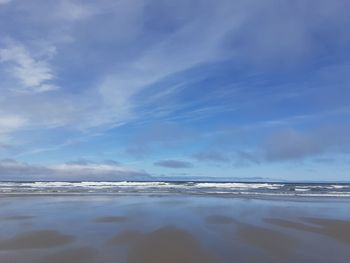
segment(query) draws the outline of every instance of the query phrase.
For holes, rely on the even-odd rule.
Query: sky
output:
[[[271,180],[350,181],[350,15],[350,0],[224,0],[220,1],[198,0],[96,0],[0,0],[0,180],[213,180]]]

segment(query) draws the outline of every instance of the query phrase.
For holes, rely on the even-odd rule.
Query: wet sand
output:
[[[349,201],[343,199],[315,200],[268,200],[214,197],[210,196],[127,196],[52,196],[0,197],[0,263],[44,262],[85,263],[116,262],[139,263],[185,263],[280,262],[347,262],[350,257],[350,211],[348,207]]]
[[[106,217],[102,217],[96,218],[94,222],[99,223],[120,223],[125,222],[129,219],[127,217],[121,216],[104,216]]]
[[[135,240],[132,242],[128,253],[127,262],[132,263],[143,262],[148,263],[163,262],[174,263],[183,262],[204,263],[215,262],[211,258],[210,254],[201,246],[199,241],[186,231],[177,228],[173,226],[169,226],[167,227],[162,227],[152,232],[141,235]]]
[[[349,221],[333,219],[315,218],[300,218],[300,222],[291,221],[290,220],[269,218],[264,220],[272,224],[283,227],[290,228],[300,231],[304,231],[311,232],[327,236],[336,240],[342,242],[346,243],[350,245],[350,219]]]
[[[14,250],[35,249],[42,249],[60,246],[72,242],[74,236],[62,234],[56,231],[52,230],[41,230],[39,231],[35,231],[26,233],[22,233],[18,234],[11,238],[5,239],[0,240],[0,250]]]

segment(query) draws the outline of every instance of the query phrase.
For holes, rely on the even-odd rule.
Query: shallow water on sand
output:
[[[157,195],[129,195],[109,196],[105,195],[65,196],[0,196],[0,263],[33,262],[97,263],[104,262],[164,263],[235,262],[347,262],[350,257],[350,199],[305,199],[277,200],[223,197],[215,196]]]

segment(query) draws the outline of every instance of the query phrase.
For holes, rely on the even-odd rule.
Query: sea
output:
[[[95,181],[33,181],[17,182],[4,181],[0,183],[0,194],[129,194],[183,194],[206,195],[246,196],[269,196],[308,197],[337,197],[341,198],[350,197],[350,183],[284,183],[278,182],[235,182],[191,181]]]

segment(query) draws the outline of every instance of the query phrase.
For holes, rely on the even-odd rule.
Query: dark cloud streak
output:
[[[329,153],[346,153],[350,151],[350,126],[342,125],[336,125],[338,126],[324,127],[320,127],[315,129],[303,131],[304,130],[290,129],[284,130],[273,133],[266,141],[262,148],[265,160],[273,162],[278,161],[299,160],[303,160],[306,158]]]
[[[162,160],[154,163],[155,166],[159,166],[167,168],[181,169],[184,168],[192,168],[195,166],[190,162],[186,161],[172,160]]]

